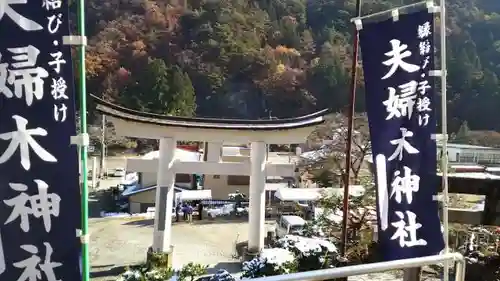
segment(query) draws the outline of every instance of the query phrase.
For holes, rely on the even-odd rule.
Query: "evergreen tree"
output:
[[[171,71],[170,90],[171,104],[169,113],[173,115],[180,116],[193,116],[195,112],[196,107],[195,100],[195,92],[189,76],[181,71],[176,65]]]
[[[139,69],[131,73],[131,79],[121,92],[120,97],[120,101],[124,106],[138,110],[162,114],[166,113],[165,108],[168,106],[165,100],[169,92],[168,73],[168,69],[163,60],[157,59],[149,60]]]
[[[162,59],[153,59],[148,62],[143,71],[137,74],[132,73],[135,79],[126,86],[122,94],[121,103],[128,107],[143,111],[161,114],[165,114],[177,116],[193,116],[196,110],[194,89],[189,77],[185,74],[176,66],[169,68]]]
[[[151,75],[151,78],[144,78],[151,83],[145,85],[145,90],[151,92],[147,95],[150,106],[153,112],[161,114],[167,114],[171,112],[174,108],[171,103],[171,90],[169,84],[169,70],[167,66],[163,60],[159,59],[153,59],[148,65],[148,70],[144,75]]]
[[[468,126],[467,121],[464,121],[461,125],[455,137],[454,142],[463,144],[467,144],[469,143],[470,135],[470,130]]]

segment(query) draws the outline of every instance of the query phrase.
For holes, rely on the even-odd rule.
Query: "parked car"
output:
[[[304,219],[298,216],[290,215],[282,215],[284,216],[280,216],[277,220],[275,233],[278,238],[281,238],[289,234],[293,234],[297,232],[299,232],[303,229],[306,222]]]
[[[126,173],[125,169],[123,168],[116,168],[113,174],[114,177],[125,177]]]

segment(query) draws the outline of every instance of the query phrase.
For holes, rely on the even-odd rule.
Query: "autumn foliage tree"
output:
[[[88,0],[86,24],[89,40],[86,62],[88,73],[88,91],[114,102],[128,102],[137,109],[172,114],[240,118],[268,118],[271,111],[274,117],[291,117],[305,114],[327,107],[339,112],[347,105],[350,89],[353,27],[350,20],[355,13],[355,1],[256,0],[114,0],[108,1]],[[485,0],[458,0],[449,4],[448,52],[449,128],[455,133],[465,120],[472,130],[492,131],[500,129],[495,117],[500,104],[500,92],[498,87],[500,40],[500,8]],[[166,97],[161,104],[150,103],[150,96],[140,101],[145,92],[135,93],[132,89],[143,91],[150,86],[133,86],[133,82],[148,80],[140,74],[151,73],[151,61],[163,61],[166,74],[158,80],[169,81],[169,94],[155,93],[150,95]],[[388,9],[403,3],[393,0],[378,0],[364,2],[362,9],[366,14]],[[357,83],[357,110],[364,111],[364,95],[363,74],[360,70]],[[178,103],[168,99],[168,95],[182,97],[188,102]],[[176,103],[183,108],[173,109]],[[191,103],[197,107],[188,109]]]

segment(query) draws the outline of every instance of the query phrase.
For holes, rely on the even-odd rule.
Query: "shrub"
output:
[[[223,269],[221,269],[217,271],[217,273],[212,276],[209,280],[210,281],[234,281],[237,279],[233,276],[227,271]]]
[[[145,278],[142,272],[138,270],[127,270],[116,280],[119,281],[145,281]]]
[[[198,276],[203,275],[207,273],[206,268],[207,270],[207,266],[190,262],[184,266],[182,268],[179,273],[179,279],[180,281],[184,281],[188,278],[190,278],[189,281],[193,281],[196,276]]]
[[[144,275],[145,277],[145,281],[164,281],[169,280],[174,276],[174,272],[172,269],[168,268],[156,268],[146,272]]]
[[[280,248],[273,248],[269,249],[263,249],[259,256],[250,261],[243,263],[243,271],[242,278],[255,278],[267,276],[271,276],[291,273],[297,271],[297,267],[295,259],[293,253],[288,250]]]
[[[150,269],[157,268],[169,268],[169,255],[166,253],[159,253],[153,252],[152,252],[151,248],[149,253],[148,251],[147,267]]]
[[[294,254],[296,258],[298,271],[300,272],[319,269],[330,268],[336,266],[337,264],[338,253],[337,248],[333,243],[324,239],[316,238],[310,238],[292,235],[288,235],[276,241],[275,247],[282,248],[288,250]]]

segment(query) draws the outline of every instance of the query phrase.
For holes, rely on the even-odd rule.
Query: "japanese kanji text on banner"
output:
[[[443,238],[438,213],[438,205],[432,198],[437,192],[438,182],[436,174],[437,165],[436,144],[432,137],[436,132],[436,116],[434,106],[435,90],[433,80],[428,73],[434,67],[433,15],[425,10],[400,16],[398,21],[389,20],[373,23],[363,22],[363,27],[360,31],[360,44],[362,55],[366,89],[366,100],[377,183],[378,233],[379,241],[385,260],[390,260],[419,257],[437,254],[444,248]]]
[[[80,244],[76,232],[80,224],[80,200],[77,147],[70,145],[70,137],[76,135],[74,90],[70,47],[63,45],[63,36],[69,35],[69,24],[68,1],[56,0],[0,0],[0,7],[0,83],[0,280],[19,281],[38,281],[81,280],[79,260]]]

